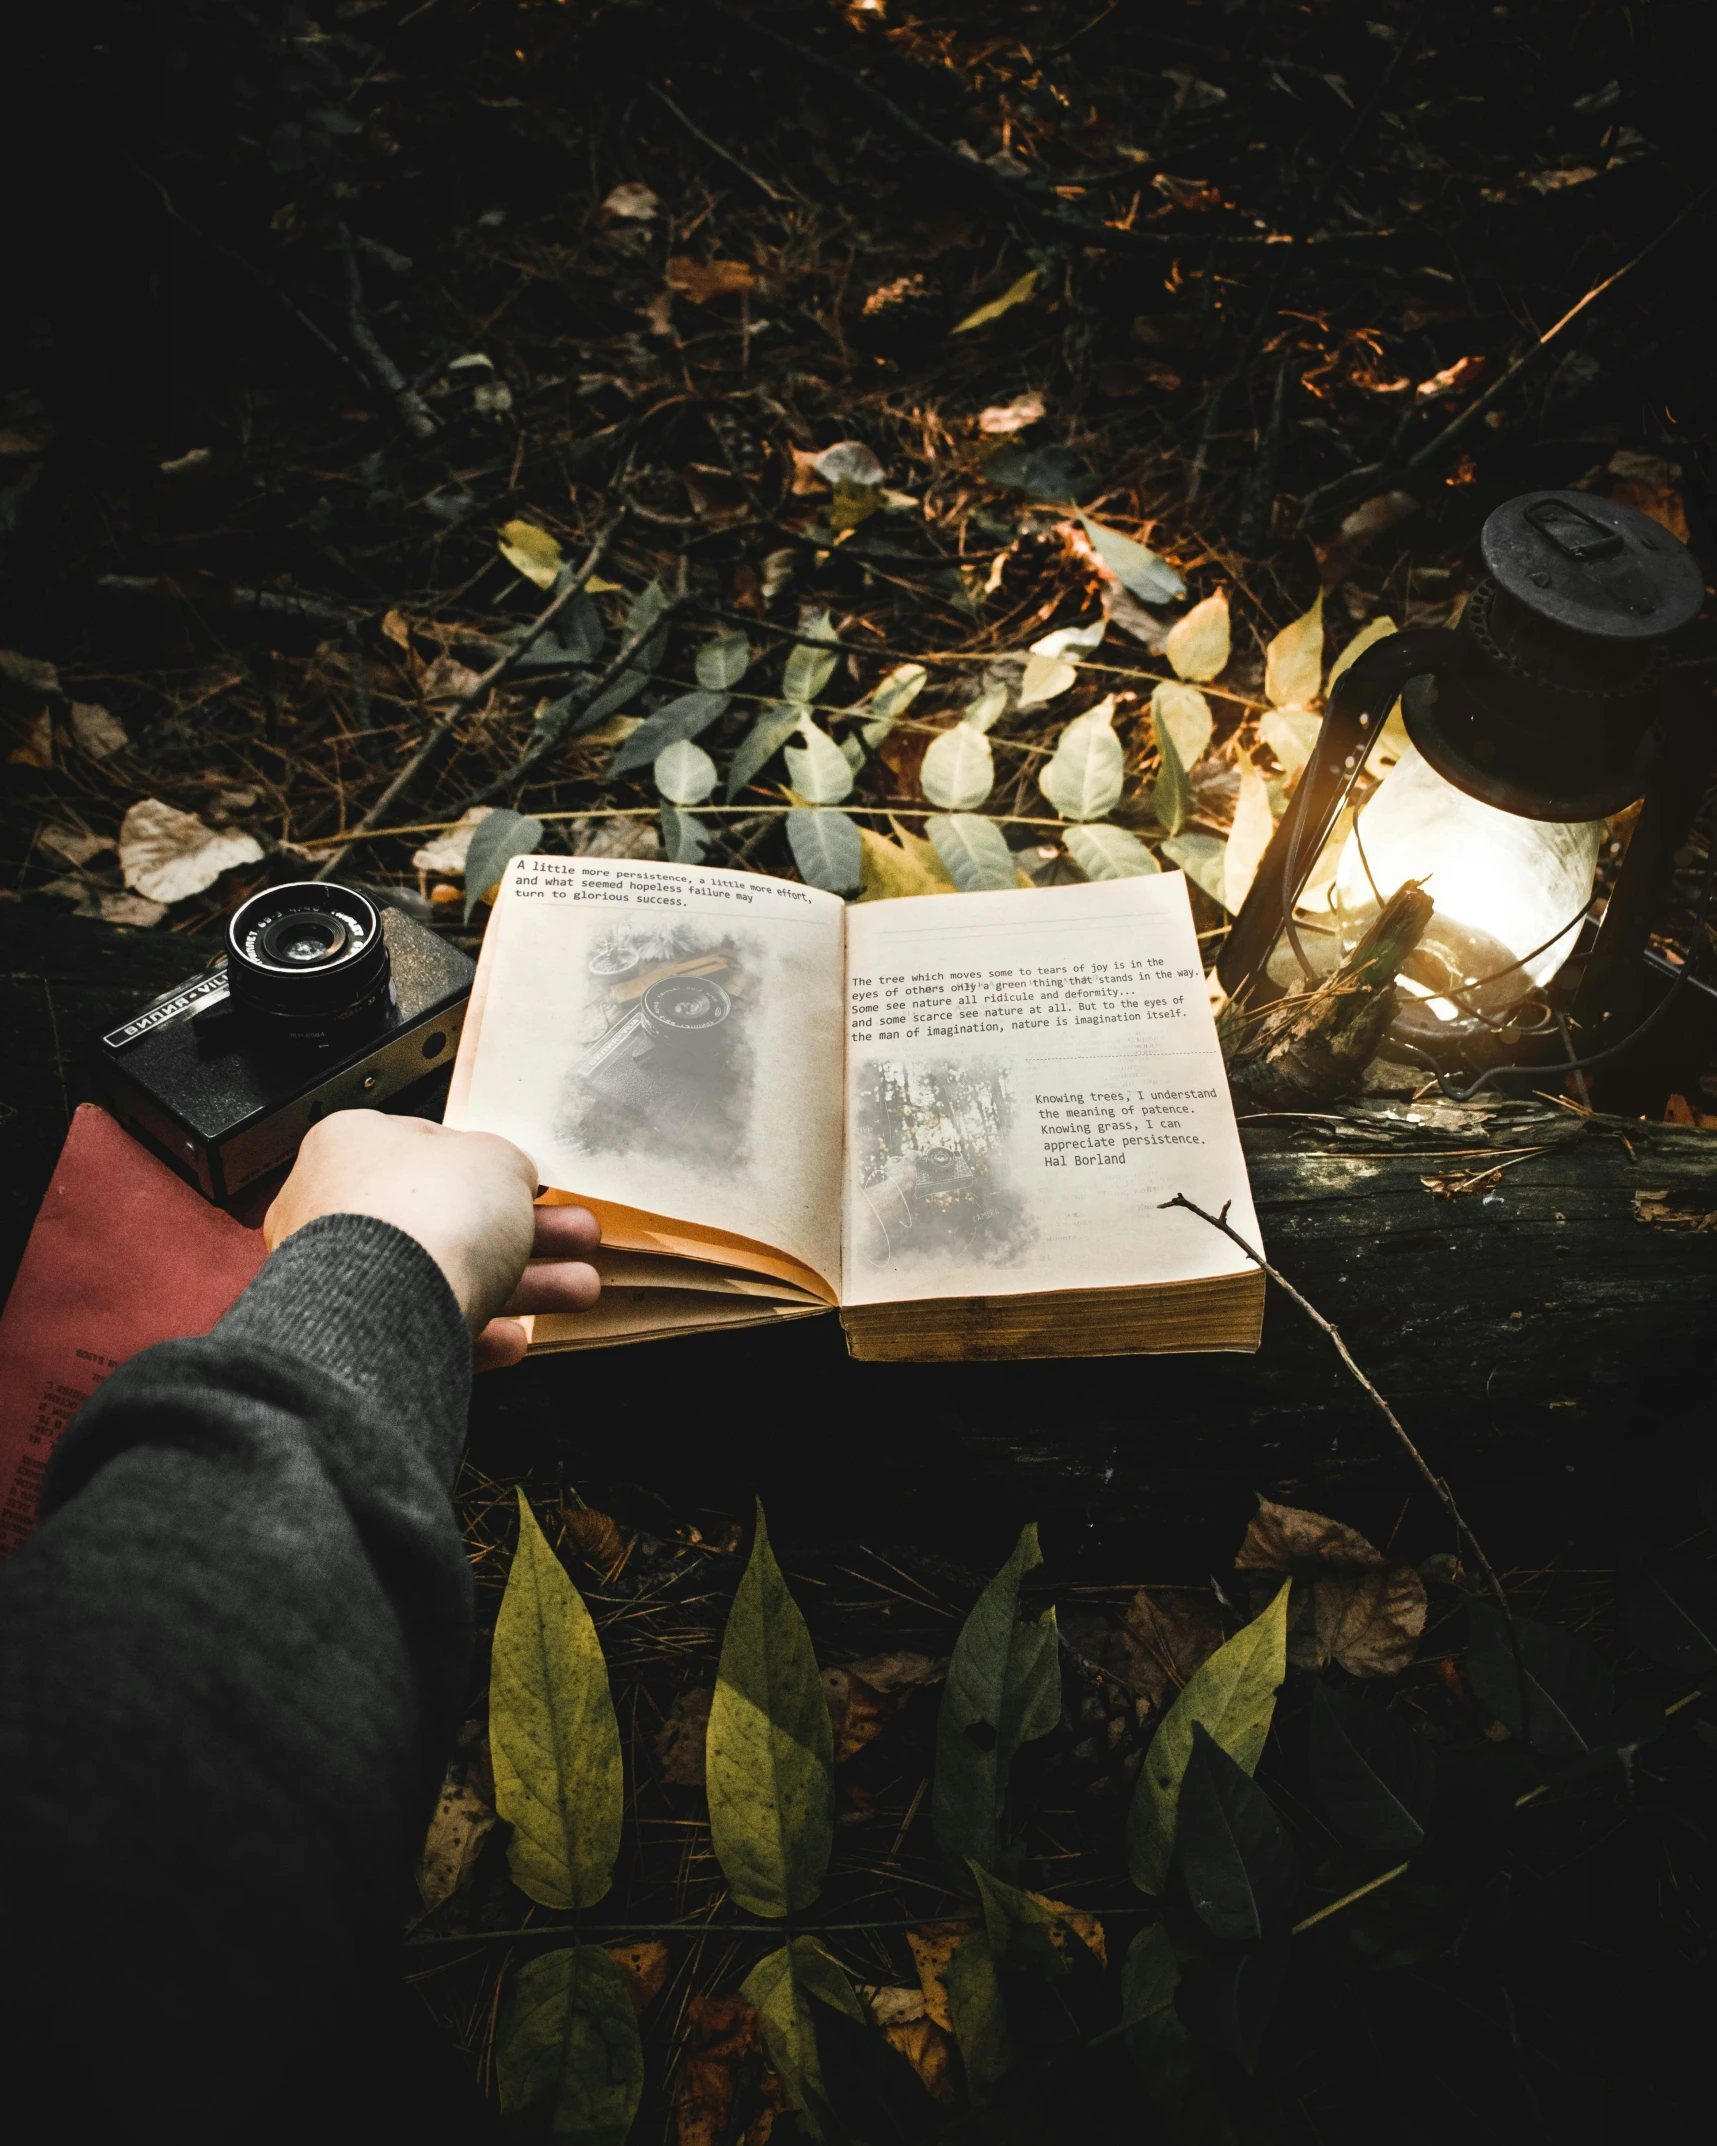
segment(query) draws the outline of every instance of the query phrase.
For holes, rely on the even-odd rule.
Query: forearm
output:
[[[331,1216],[290,1237],[213,1335],[152,1350],[117,1374],[71,1427],[50,1475],[43,1526],[0,1576],[0,1797],[9,1841],[30,1841],[29,1869],[8,1873],[13,1941],[27,1941],[39,1989],[68,1978],[99,2006],[105,1977],[144,2041],[135,1956],[104,1967],[104,1933],[115,1924],[163,1932],[160,2063],[178,2065],[170,2023],[192,1987],[225,2018],[198,2028],[199,2064],[221,2047],[221,2032],[274,2044],[334,2031],[328,2017],[396,1931],[401,1891],[464,1698],[470,1579],[447,1495],[464,1430],[471,1348],[461,1312],[436,1265],[414,1240],[372,1218]]]

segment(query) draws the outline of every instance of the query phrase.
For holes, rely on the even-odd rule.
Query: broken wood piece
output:
[[[1342,966],[1313,990],[1278,1001],[1255,1014],[1226,1011],[1221,1031],[1235,1098],[1268,1107],[1309,1107],[1336,1099],[1354,1088],[1379,1048],[1397,1010],[1395,977],[1418,943],[1433,914],[1434,903],[1419,883],[1410,881],[1397,890]]]

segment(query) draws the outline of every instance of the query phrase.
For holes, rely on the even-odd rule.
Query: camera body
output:
[[[225,960],[160,996],[98,1040],[99,1082],[114,1116],[213,1201],[225,1201],[292,1160],[306,1132],[321,1117],[340,1108],[375,1107],[451,1061],[463,1024],[475,967],[464,954],[398,911],[378,908],[365,895],[332,883],[304,882],[263,890],[229,919]]]

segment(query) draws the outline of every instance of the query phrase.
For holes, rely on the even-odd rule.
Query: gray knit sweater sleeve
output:
[[[153,1348],[117,1372],[73,1422],[50,1469],[41,1528],[0,1573],[0,1838],[7,1842],[0,2035],[65,2096],[55,2135],[133,2135],[153,2115],[172,2136],[336,2135],[374,2089],[397,2116],[399,2101],[373,2078],[392,2031],[409,1876],[467,1690],[470,1578],[448,1494],[464,1433],[472,1350],[442,1273],[415,1240],[373,1218],[335,1215],[292,1236],[210,1336]]]

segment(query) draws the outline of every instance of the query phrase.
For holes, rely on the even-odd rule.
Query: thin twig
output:
[[[438,754],[455,723],[513,671],[538,638],[569,608],[601,561],[623,517],[617,517],[600,530],[583,562],[569,581],[502,657],[454,699],[445,714],[437,720],[412,758],[366,812],[357,827],[335,839],[340,843],[313,875],[318,881],[330,878],[339,867],[350,846],[372,834],[389,809],[410,788]]]
[[[1522,1741],[1530,1745],[1529,1703],[1526,1676],[1512,1612],[1503,1589],[1471,1528],[1465,1520],[1446,1481],[1432,1469],[1386,1400],[1355,1360],[1336,1326],[1227,1221],[1231,1202],[1225,1203],[1219,1215],[1212,1215],[1181,1193],[1158,1205],[1184,1208],[1229,1238],[1270,1280],[1274,1281],[1329,1338],[1347,1369],[1390,1427],[1417,1473],[1443,1506],[1455,1529],[1458,1541],[1469,1551],[1503,1618],[1516,1670]]]
[[[733,153],[698,127],[659,85],[649,84],[650,92],[665,106],[698,141],[749,180],[771,199],[779,204],[790,205],[789,198],[739,160]]]
[[[316,848],[353,842],[360,838],[375,840],[446,831],[460,824],[458,820],[442,819],[387,828],[365,826],[338,834],[304,837],[296,841],[297,848]],[[617,817],[656,818],[659,807],[654,805],[627,807],[579,807],[547,811],[534,815],[545,822]],[[927,818],[939,816],[943,808],[890,805],[870,807],[843,803],[838,809],[849,815],[876,818]],[[783,815],[801,808],[785,804],[724,804],[683,808],[700,816]],[[984,815],[1000,825],[1019,825],[1066,831],[1068,823],[1060,818],[1000,814]]]
[[[367,317],[356,247],[350,232],[342,228],[348,330],[379,385],[385,389],[392,397],[403,422],[416,439],[425,442],[438,434],[438,423],[419,393],[413,389],[379,342]]]

